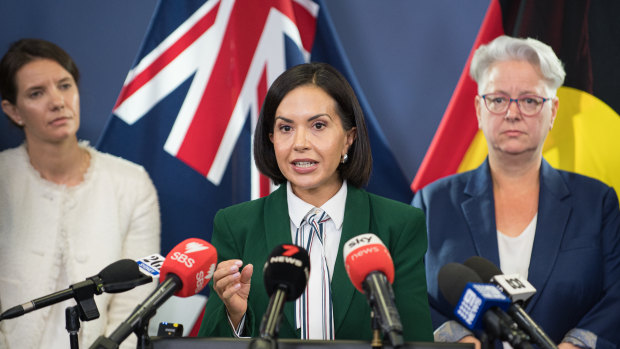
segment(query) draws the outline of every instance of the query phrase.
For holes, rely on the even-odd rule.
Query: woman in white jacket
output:
[[[0,311],[65,288],[97,273],[111,263],[123,258],[137,259],[160,251],[160,218],[156,191],[146,171],[140,166],[120,158],[99,152],[84,142],[79,142],[76,135],[80,120],[80,111],[78,86],[79,72],[71,57],[54,43],[36,39],[22,39],[12,45],[0,62],[0,91],[2,111],[25,133],[25,142],[18,147],[0,152],[0,292]],[[76,305],[73,299],[0,323],[0,348],[69,348],[69,338],[65,326],[65,307]],[[103,294],[95,297],[101,317],[96,320],[81,323],[80,346],[87,347],[100,335],[111,332],[153,288],[152,284],[116,295]]]

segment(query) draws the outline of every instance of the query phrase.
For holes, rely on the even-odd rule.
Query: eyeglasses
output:
[[[506,114],[512,102],[516,102],[518,108],[521,114],[525,116],[535,116],[541,112],[544,102],[550,100],[550,98],[546,98],[536,95],[524,95],[514,99],[503,93],[492,93],[480,96],[484,99],[485,105],[488,111],[494,114]]]

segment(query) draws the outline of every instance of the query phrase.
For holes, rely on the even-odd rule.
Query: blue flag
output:
[[[98,145],[99,150],[123,157],[144,166],[151,176],[158,191],[162,217],[162,251],[169,251],[179,242],[192,236],[210,240],[214,215],[219,209],[268,194],[270,189],[268,180],[258,173],[253,164],[252,153],[252,136],[263,100],[270,83],[287,68],[309,61],[327,62],[342,72],[354,88],[365,114],[372,146],[373,170],[367,190],[408,204],[412,197],[408,181],[395,159],[350,67],[322,0],[219,0],[197,0],[189,1],[160,0],[136,60],[127,77],[113,111]]]

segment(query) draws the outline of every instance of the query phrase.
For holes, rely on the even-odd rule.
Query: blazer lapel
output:
[[[468,225],[471,236],[474,243],[476,254],[489,260],[499,266],[499,259],[493,193],[490,171],[487,158],[484,163],[473,172],[466,185],[464,191],[467,198],[461,204],[461,208]]]
[[[283,184],[267,198],[264,211],[264,228],[268,252],[269,255],[274,247],[284,243],[292,244],[292,240],[286,193],[286,185]],[[284,308],[284,316],[285,320],[295,332],[297,330],[295,318],[295,302],[286,302]]]
[[[351,304],[354,295],[356,291],[346,272],[344,263],[343,252],[344,243],[355,236],[369,232],[370,226],[370,208],[367,194],[351,185],[348,185],[344,219],[337,257],[331,283],[335,333],[338,333],[339,329],[342,325],[346,314]]]
[[[570,205],[562,200],[571,194],[558,172],[554,169],[543,159],[541,166],[538,214],[536,229],[528,274],[528,281],[537,289],[537,293],[530,301],[527,307],[528,311],[535,305],[547,282],[553,269],[559,253],[561,243],[571,211]]]

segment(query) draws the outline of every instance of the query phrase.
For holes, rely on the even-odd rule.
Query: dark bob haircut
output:
[[[278,107],[285,96],[291,91],[298,87],[306,85],[313,85],[319,87],[336,101],[336,111],[346,131],[356,128],[356,136],[348,152],[348,161],[338,167],[341,178],[358,188],[366,185],[369,179],[372,167],[372,158],[369,139],[362,109],[353,90],[343,75],[330,65],[323,63],[308,63],[295,66],[282,73],[273,83],[267,92],[254,135],[254,156],[256,165],[260,172],[267,176],[276,184],[281,184],[287,181],[278,166],[273,145],[269,136],[274,132],[275,114]]]
[[[0,62],[0,95],[3,100],[7,100],[12,104],[16,104],[17,88],[15,78],[18,71],[25,65],[37,59],[49,59],[56,62],[71,74],[77,85],[79,81],[79,71],[73,59],[60,47],[50,42],[39,39],[32,39],[26,38],[15,42],[11,45],[6,53]]]

